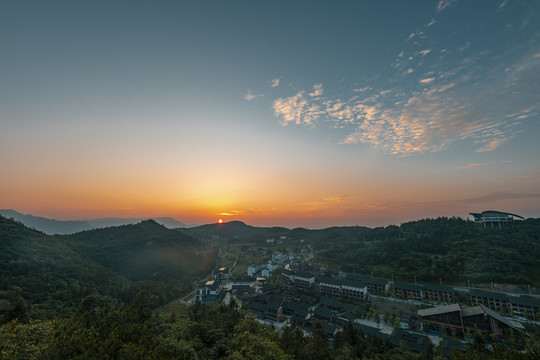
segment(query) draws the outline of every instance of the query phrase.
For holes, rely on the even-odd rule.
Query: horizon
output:
[[[207,223],[201,223],[197,224],[187,223],[181,219],[167,216],[157,216],[149,217],[145,216],[129,218],[114,217],[92,218],[81,218],[65,219],[49,218],[35,214],[25,213],[12,209],[0,209],[0,211],[13,211],[26,216],[30,216],[47,219],[47,220],[66,221],[91,221],[112,219],[123,220],[138,220],[143,221],[150,220],[154,220],[162,218],[166,218],[174,220],[184,225],[185,228],[190,228],[211,225],[225,225],[234,222],[239,222],[249,226],[264,228],[281,227],[291,230],[299,228],[303,228],[309,230],[321,230],[333,227],[354,227],[356,226],[374,229],[379,227],[400,226],[406,223],[411,222],[427,220],[431,220],[439,218],[457,218],[466,221],[473,221],[469,216],[448,216],[430,217],[411,219],[397,223],[393,223],[377,225],[347,224],[339,225],[331,224],[320,227],[306,226],[287,226],[280,224],[256,224],[247,222],[240,218],[234,219],[227,219],[227,222],[221,218],[216,219],[216,221]],[[537,217],[525,217],[524,220],[531,219],[537,219]],[[492,209],[482,211],[494,211]],[[114,227],[119,225],[110,225]]]
[[[51,219],[66,220],[111,217],[127,218],[170,217],[189,225],[238,220],[257,226],[321,228],[333,226],[388,226],[425,218],[468,217],[468,213],[493,209],[535,218],[540,217],[540,51],[540,2],[470,2],[459,0],[366,2],[247,2],[227,4],[218,1],[81,3],[28,1],[0,4],[1,59],[0,134],[0,207]]]

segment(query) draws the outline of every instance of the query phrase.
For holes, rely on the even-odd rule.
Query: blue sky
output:
[[[315,1],[155,1],[91,1],[0,1],[0,126],[0,163],[5,173],[0,189],[1,207],[44,216],[69,219],[105,216],[173,216],[184,222],[200,223],[214,221],[219,216],[255,224],[316,227],[335,225],[383,225],[425,217],[456,216],[492,208],[537,217],[540,213],[540,167],[538,137],[540,133],[540,26],[538,20],[540,5],[537,1]]]

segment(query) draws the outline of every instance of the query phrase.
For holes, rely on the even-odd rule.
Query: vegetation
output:
[[[300,328],[288,325],[280,332],[263,326],[252,317],[239,310],[234,302],[228,305],[219,304],[209,305],[197,303],[174,317],[166,316],[166,311],[159,313],[151,309],[148,299],[144,294],[140,294],[131,305],[115,309],[107,305],[100,308],[92,297],[85,299],[80,310],[69,318],[50,321],[26,322],[14,320],[0,327],[0,358],[11,359],[233,359],[310,359],[376,359],[380,360],[401,359],[415,360],[432,359],[442,359],[441,349],[429,343],[424,353],[416,354],[409,351],[405,346],[395,347],[374,337],[368,336],[350,326],[337,335],[332,349],[327,348],[328,339],[320,324],[316,324],[311,335],[305,336]],[[508,345],[499,344],[491,351],[483,340],[479,340],[465,353],[455,352],[454,359],[535,359],[539,355],[538,350],[531,346],[526,354]]]
[[[193,281],[208,273],[215,261],[220,246],[229,248],[224,253],[231,259],[236,248],[249,254],[249,249],[258,249],[266,237],[288,236],[283,244],[270,246],[267,250],[300,246],[301,238],[317,248],[319,261],[343,261],[342,269],[367,272],[398,269],[408,276],[416,275],[419,280],[442,277],[443,271],[451,271],[456,278],[489,278],[496,271],[512,271],[514,274],[501,274],[501,279],[526,281],[538,275],[528,273],[526,269],[538,269],[538,253],[539,220],[528,220],[498,229],[488,229],[460,219],[423,220],[394,227],[371,229],[353,227],[316,230],[271,228],[268,232],[250,229],[244,237],[223,235],[218,242],[207,240],[205,245],[181,232],[167,229],[152,221],[139,224],[85,232],[67,236],[48,236],[0,216],[0,359],[380,359],[442,359],[442,350],[430,343],[423,354],[412,353],[405,346],[395,347],[349,326],[336,335],[331,347],[321,325],[316,322],[311,335],[305,335],[301,329],[288,325],[280,331],[262,325],[239,309],[233,300],[230,305],[197,303],[191,306],[172,301],[191,288]],[[454,352],[453,359],[535,359],[539,357],[537,336],[533,333],[530,339],[512,341],[507,344],[488,344],[481,336],[476,336],[474,343],[466,352]],[[396,322],[396,316],[384,313],[383,321]]]
[[[339,268],[344,271],[360,273],[389,278],[393,274],[395,279],[410,282],[416,281],[431,283],[445,282],[466,284],[467,280],[478,283],[486,283],[529,284],[540,285],[540,218],[504,224],[501,229],[488,227],[458,218],[438,218],[405,223],[399,226],[371,229],[358,229],[355,233],[339,242],[319,243],[316,260]]]
[[[164,305],[193,288],[193,282],[210,269],[214,254],[195,239],[165,228],[152,221],[110,229],[88,231],[68,236],[49,236],[37,231],[29,229],[19,223],[0,216],[0,322],[5,323],[24,313],[31,319],[49,319],[71,315],[78,310],[84,298],[92,295],[99,305],[109,303],[115,306],[132,302],[138,293],[146,291],[153,307]]]

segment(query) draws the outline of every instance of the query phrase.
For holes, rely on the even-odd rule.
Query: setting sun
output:
[[[220,218],[218,221],[219,224],[222,224],[223,222],[222,218],[221,220]]]

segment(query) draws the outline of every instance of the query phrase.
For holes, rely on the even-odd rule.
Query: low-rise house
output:
[[[335,315],[331,310],[324,306],[320,306],[316,307],[313,313],[315,317],[323,320],[334,321],[335,317]]]
[[[264,320],[264,319],[279,322],[283,322],[283,309],[282,305],[284,301],[283,299],[277,296],[259,296],[257,297],[251,298],[248,304],[248,312],[254,315],[258,318]]]
[[[198,288],[196,293],[196,297],[199,301],[203,302],[218,301],[222,294],[222,284],[221,280],[210,280],[200,284]]]
[[[404,330],[399,329],[395,329],[389,339],[390,343],[395,346],[400,347],[402,340],[409,349],[410,350],[417,353],[424,353],[428,344],[429,340],[428,336]]]
[[[212,275],[214,280],[228,280],[230,276],[230,269],[229,269],[225,267],[221,267],[213,270]]]
[[[257,301],[249,301],[248,308],[248,312],[252,314],[259,319],[264,319],[265,317],[265,304]]]
[[[232,285],[231,292],[234,296],[240,299],[246,299],[254,290],[251,286],[247,285]]]
[[[358,323],[354,323],[353,326],[354,329],[361,332],[364,336],[364,338],[373,337],[379,338],[380,339],[384,342],[388,341],[389,335],[383,332],[382,332],[380,328]]]
[[[332,298],[325,297],[321,297],[319,302],[320,306],[324,306],[328,308],[333,311],[338,311],[340,308],[339,302],[336,300]]]
[[[330,340],[334,338],[338,331],[335,325],[332,323],[322,320],[324,321],[320,321],[321,326],[323,330],[326,334]]]

